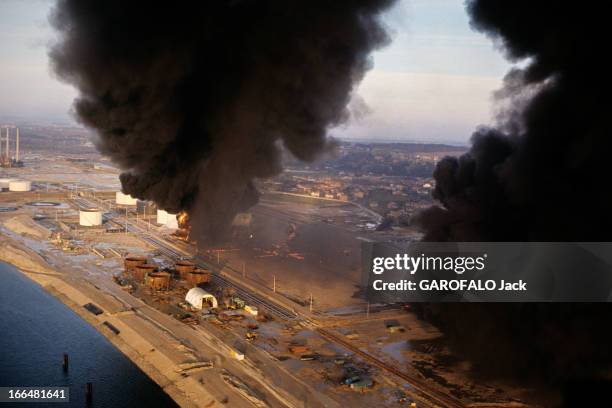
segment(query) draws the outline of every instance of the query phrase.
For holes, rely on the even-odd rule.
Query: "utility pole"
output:
[[[276,293],[276,277],[274,274],[273,279],[273,292]]]
[[[310,297],[310,304],[309,309],[311,313],[313,309],[313,296],[311,292]]]

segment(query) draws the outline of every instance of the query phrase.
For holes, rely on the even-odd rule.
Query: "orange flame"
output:
[[[177,216],[177,222],[180,229],[188,229],[190,228],[189,223],[189,216],[187,212],[183,210],[184,211],[179,212]]]
[[[178,230],[174,234],[180,239],[189,242],[189,239],[191,227],[189,223],[189,216],[187,212],[183,210],[178,213],[176,217],[177,218]]]

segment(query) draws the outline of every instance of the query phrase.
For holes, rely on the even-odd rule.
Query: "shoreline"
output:
[[[66,262],[62,256],[37,245],[47,231],[39,231],[30,225],[14,224],[10,220],[0,225],[0,260],[13,265],[20,273],[36,283],[82,318],[107,339],[179,405],[183,407],[221,407],[244,408],[253,407],[290,408],[303,406],[337,408],[342,404],[333,396],[327,395],[292,373],[290,368],[277,364],[276,357],[264,350],[250,345],[239,337],[234,337],[199,326],[190,326],[127,292],[114,282],[110,274],[90,273],[78,263]],[[236,358],[236,349],[243,353],[244,359]],[[93,303],[93,308],[84,308],[89,303]],[[96,314],[96,309],[101,309],[102,313]]]
[[[91,283],[84,280],[82,283],[68,282],[68,277],[50,266],[38,253],[7,237],[0,237],[0,260],[15,267],[20,273],[41,287],[80,317],[102,335],[155,383],[181,407],[190,407],[205,406],[209,407],[222,406],[222,402],[209,393],[195,381],[186,381],[181,375],[181,367],[163,355],[163,349],[158,353],[151,352],[159,348],[152,344],[142,335],[131,328],[121,318],[132,311],[128,310],[111,313],[103,306],[104,313],[96,316],[82,306],[88,303],[92,303],[98,306],[121,301],[105,293]],[[92,290],[85,289],[80,285],[88,285],[99,292],[98,296],[92,296]],[[109,323],[120,330],[118,335],[104,323]],[[198,399],[194,401],[194,391],[197,391]],[[163,334],[160,328],[152,327],[160,332],[160,338]],[[138,350],[149,350],[148,354]]]

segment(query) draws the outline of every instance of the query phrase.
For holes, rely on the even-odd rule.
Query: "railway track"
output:
[[[423,394],[421,395],[432,407],[457,408],[465,408],[461,402],[450,396],[433,389],[430,385],[421,379],[401,371],[355,346],[349,342],[343,339],[327,330],[322,328],[315,329],[320,335],[328,340],[338,344],[354,353],[372,365],[390,373],[404,380],[414,387],[418,394]]]
[[[216,272],[212,274],[212,282],[215,286],[232,290],[236,295],[250,304],[257,307],[262,310],[265,310],[278,317],[288,320],[294,320],[298,316],[295,312],[261,297],[253,294],[249,291],[238,284],[220,275],[220,271],[218,267],[213,264],[206,261],[200,256],[193,257],[193,259],[197,266]],[[138,234],[140,238],[155,247],[159,252],[168,257],[175,260],[188,257],[191,257],[189,253],[181,252],[162,240],[151,235],[128,223],[128,231]],[[111,219],[115,223],[125,227],[125,223]]]
[[[258,307],[258,308],[267,310],[271,313],[286,320],[296,320],[297,314],[283,307],[270,302],[268,302],[259,297],[253,295],[249,292],[239,287],[239,286],[225,278],[217,274],[213,274],[212,279],[213,284],[219,287],[225,288],[229,288],[235,291],[236,295],[248,303]]]
[[[457,408],[464,408],[463,404],[454,398],[435,389],[422,379],[406,373],[390,365],[370,354],[360,349],[344,339],[306,319],[305,323],[327,340],[337,344],[358,356],[368,363],[405,381],[413,387],[415,396],[424,403],[432,407]],[[299,316],[293,311],[254,294],[232,281],[220,275],[220,268],[198,255],[192,259],[199,266],[213,271],[212,283],[218,287],[231,289],[241,298],[262,310],[266,310],[272,314],[283,319],[294,320]],[[128,222],[128,231],[136,234],[142,239],[158,249],[160,253],[172,259],[179,259],[193,256],[189,253],[178,249],[161,239]],[[112,216],[104,217],[124,228],[125,222],[121,220],[117,221]]]

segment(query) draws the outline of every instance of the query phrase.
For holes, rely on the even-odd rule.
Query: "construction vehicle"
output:
[[[244,308],[246,304],[245,301],[238,297],[232,297],[230,300],[229,308],[232,309],[242,309]]]

